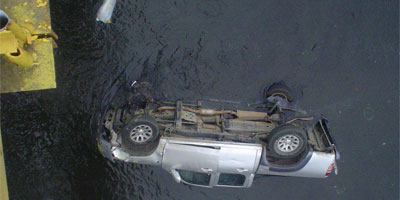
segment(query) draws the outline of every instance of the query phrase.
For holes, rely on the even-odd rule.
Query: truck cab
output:
[[[262,146],[258,144],[253,144],[221,142],[198,140],[192,140],[176,138],[170,138],[165,146],[162,162],[162,167],[167,171],[171,173],[176,181],[191,185],[206,187],[220,186],[227,187],[250,187],[259,164],[262,153]]]

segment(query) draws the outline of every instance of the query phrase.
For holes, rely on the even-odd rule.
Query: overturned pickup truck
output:
[[[103,118],[103,124],[97,138],[99,149],[104,156],[114,160],[143,164],[158,165],[170,172],[176,181],[189,185],[208,187],[218,186],[223,187],[251,187],[255,174],[321,178],[328,177],[333,170],[337,173],[336,161],[339,157],[335,142],[329,131],[327,120],[320,116],[307,116],[304,111],[297,110],[293,105],[294,99],[290,89],[282,83],[276,83],[267,88],[264,92],[264,102],[254,105],[247,104],[249,109],[228,109],[230,103],[226,102],[217,109],[206,108],[204,101],[192,102],[156,102],[148,93],[148,84],[142,83],[137,85],[126,102],[116,100],[107,109]]]

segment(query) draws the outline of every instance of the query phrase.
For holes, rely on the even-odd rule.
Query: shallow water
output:
[[[111,25],[94,21],[100,1],[51,1],[52,27],[59,36],[59,48],[55,50],[57,89],[1,95],[1,119],[8,180],[11,199],[322,199],[398,199],[398,90],[398,1],[360,2],[338,1],[332,2],[270,1],[142,1],[122,0],[117,2]],[[263,88],[273,82],[283,80],[296,90],[301,102],[301,107],[310,112],[321,112],[329,118],[336,139],[342,152],[342,159],[338,162],[340,175],[324,179],[285,178],[281,177],[257,177],[250,189],[232,189],[220,188],[208,189],[191,187],[175,183],[171,176],[158,167],[139,165],[108,161],[99,154],[94,144],[93,134],[96,128],[98,116],[120,84],[128,84],[138,79],[151,81],[157,98],[176,99],[205,99],[209,98],[247,102],[260,101]]]

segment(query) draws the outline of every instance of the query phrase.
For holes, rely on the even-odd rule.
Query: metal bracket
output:
[[[181,101],[177,101],[176,106],[176,120],[175,124],[176,128],[180,128],[182,125],[182,103]]]

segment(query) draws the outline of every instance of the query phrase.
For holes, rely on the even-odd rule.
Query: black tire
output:
[[[267,139],[268,141],[268,148],[275,157],[285,159],[295,158],[304,152],[307,148],[307,138],[305,130],[299,127],[291,125],[282,125],[272,130]]]
[[[145,115],[146,116],[135,117],[130,123],[126,124],[122,130],[121,137],[121,142],[124,148],[130,150],[136,154],[136,153],[140,154],[140,152],[146,152],[150,150],[155,146],[157,146],[159,139],[159,130],[158,126],[156,122],[152,117]]]
[[[295,99],[292,91],[288,86],[281,82],[277,82],[279,83],[273,83],[269,88],[265,90],[265,98],[267,98],[271,96],[279,96],[285,98],[288,102],[292,102]]]

